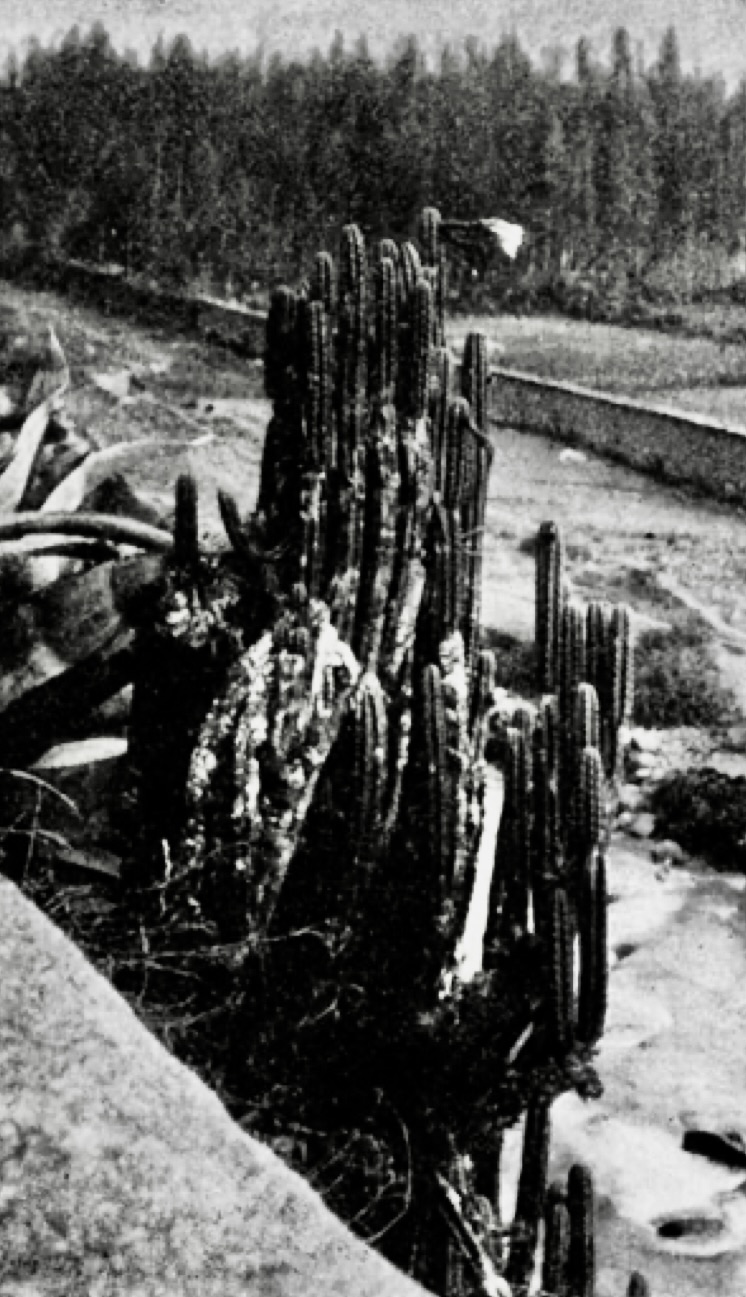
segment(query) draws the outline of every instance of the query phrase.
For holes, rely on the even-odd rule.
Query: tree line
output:
[[[723,274],[746,244],[746,81],[730,91],[721,78],[683,73],[675,30],[668,30],[654,60],[647,65],[623,28],[615,33],[609,58],[600,63],[581,39],[570,70],[557,51],[535,66],[512,35],[488,51],[472,40],[429,59],[411,37],[384,61],[374,61],[363,40],[348,49],[341,38],[303,62],[255,53],[211,59],[195,51],[185,35],[155,46],[147,63],[114,49],[102,25],[85,34],[75,29],[56,47],[33,43],[21,58],[10,57],[0,85],[0,235],[4,257],[28,245],[51,254],[119,264],[162,281],[245,295],[280,278],[297,278],[317,248],[336,246],[341,224],[356,221],[372,237],[410,232],[423,205],[435,205],[448,217],[500,216],[525,226],[530,236],[511,280],[514,293],[596,284],[653,285],[675,297]]]

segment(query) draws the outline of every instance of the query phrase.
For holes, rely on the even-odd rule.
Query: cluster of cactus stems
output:
[[[545,1193],[550,1101],[584,1069],[603,1031],[607,989],[605,837],[608,805],[632,689],[629,615],[594,604],[582,611],[568,595],[560,533],[552,523],[540,528],[537,556],[537,697],[506,717],[498,707],[496,658],[481,644],[480,605],[485,510],[492,451],[487,431],[486,339],[470,334],[460,368],[444,343],[445,266],[436,210],[425,210],[417,243],[386,240],[368,249],[357,226],[344,228],[338,260],[319,252],[307,288],[276,290],[268,315],[265,381],[272,404],[255,513],[243,520],[231,496],[219,498],[230,549],[217,555],[200,551],[196,490],[189,478],[178,482],[174,546],[153,625],[142,636],[142,675],[136,686],[132,744],[139,763],[140,818],[154,842],[169,841],[167,885],[187,880],[190,901],[223,936],[253,945],[336,912],[345,930],[358,925],[356,981],[386,1005],[404,988],[414,1008],[401,1040],[432,1031],[449,1078],[418,1072],[431,1110],[455,1093],[451,1131],[456,1148],[437,1170],[435,1197],[455,1232],[440,1267],[423,1267],[426,1283],[446,1294],[527,1289],[544,1221],[544,1290],[577,1297],[593,1292],[592,1229],[586,1173],[574,1169],[565,1194]],[[459,980],[458,944],[470,906],[481,846],[489,763],[502,772],[503,808],[495,849],[482,979],[476,992]],[[499,1217],[501,1129],[515,1120],[530,1095],[515,1225],[504,1229]],[[489,1094],[495,1134],[472,1153],[474,1186],[464,1181],[469,1123],[483,1095]],[[464,1029],[455,1041],[446,1036],[455,1011]]]

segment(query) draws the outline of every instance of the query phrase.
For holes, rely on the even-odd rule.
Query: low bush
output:
[[[671,630],[651,630],[640,635],[635,648],[635,691],[633,723],[650,728],[673,728],[681,726],[695,726],[710,730],[723,728],[733,721],[738,713],[734,695],[722,685],[708,629],[697,617],[691,616]]]
[[[746,777],[732,778],[712,768],[706,767],[677,773],[664,780],[653,793],[652,805],[661,835],[675,839],[688,851],[704,856],[719,868],[746,871]]]

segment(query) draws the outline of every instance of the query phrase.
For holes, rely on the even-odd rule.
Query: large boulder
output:
[[[0,1290],[4,1297],[229,1297],[240,1294],[256,1297],[414,1297],[423,1291],[351,1235],[303,1180],[234,1124],[214,1094],[147,1032],[124,1001],[52,923],[10,882],[0,877]]]

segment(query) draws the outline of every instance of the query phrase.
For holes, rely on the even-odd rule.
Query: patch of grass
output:
[[[655,328],[631,327],[569,318],[558,314],[474,316],[460,318],[449,332],[459,342],[467,332],[475,330],[485,332],[491,344],[503,347],[496,364],[545,377],[622,394],[659,391],[674,387],[709,386],[746,382],[746,358],[742,342],[664,332]]]
[[[673,728],[681,726],[693,726],[710,730],[720,729],[731,723],[739,715],[734,695],[723,686],[713,652],[711,636],[707,626],[693,613],[667,631],[651,630],[640,635],[635,646],[635,688],[633,718],[635,724],[651,728]]]
[[[746,871],[746,780],[743,776],[732,778],[714,769],[705,767],[676,773],[661,783],[652,795],[652,808],[657,818],[659,831],[678,842],[691,853],[702,855],[717,867]]]

